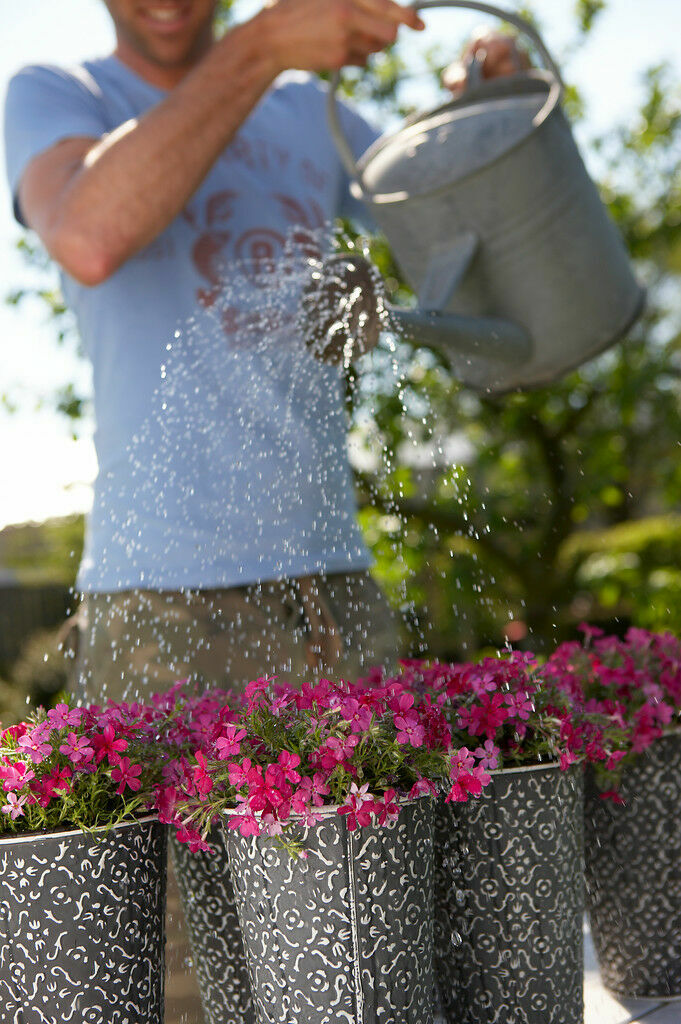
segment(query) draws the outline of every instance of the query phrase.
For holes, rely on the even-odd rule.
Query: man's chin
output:
[[[134,40],[128,39],[125,49],[130,65],[137,65],[140,60],[145,64],[166,72],[187,72],[198,62],[205,52],[206,47],[202,40],[189,39],[175,40],[168,38],[142,38],[138,36]]]

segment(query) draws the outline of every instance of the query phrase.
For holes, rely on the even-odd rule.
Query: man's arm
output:
[[[35,158],[25,170],[19,188],[19,201],[25,221],[39,234],[48,251],[72,277],[89,286],[101,283],[173,221],[276,76],[287,68],[317,70],[364,63],[369,55],[393,42],[401,23],[417,29],[422,26],[415,12],[388,0],[277,0],[251,20],[231,30],[163,101],[138,120],[127,122],[101,140],[77,138],[63,140]]]

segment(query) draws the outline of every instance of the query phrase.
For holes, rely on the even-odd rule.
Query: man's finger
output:
[[[414,9],[410,6],[404,6],[389,0],[354,0],[358,7],[362,7],[370,14],[381,19],[390,21],[397,25],[404,25],[418,31],[425,29],[425,25]]]
[[[382,49],[394,43],[397,36],[398,25],[392,21],[387,21],[368,14],[364,10],[356,9],[352,14],[348,24],[352,32],[351,49],[356,50],[362,50],[365,42],[369,44],[367,53]]]
[[[386,44],[382,43],[376,38],[357,34],[351,41],[347,63],[350,65],[360,66],[364,67],[369,57],[373,54],[383,49]]]

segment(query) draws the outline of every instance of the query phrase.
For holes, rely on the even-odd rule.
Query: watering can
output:
[[[456,7],[494,15],[515,26],[534,43],[545,67],[485,81],[474,59],[469,72],[469,85],[460,97],[411,119],[395,134],[381,137],[357,161],[341,126],[336,96],[340,75],[333,77],[328,99],[329,124],[341,158],[352,180],[352,193],[366,204],[376,224],[382,229],[405,276],[419,299],[416,308],[389,307],[399,332],[446,354],[454,373],[467,384],[489,393],[545,385],[609,347],[624,335],[643,309],[644,293],[632,274],[625,248],[585,168],[560,105],[564,88],[558,67],[535,29],[518,15],[475,0],[423,0],[414,8]]]

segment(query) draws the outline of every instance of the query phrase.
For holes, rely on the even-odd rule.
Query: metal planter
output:
[[[208,839],[215,853],[193,852],[171,835],[170,845],[202,1000],[206,1024],[255,1024],[248,972],[226,849],[226,837],[221,829],[214,829]]]
[[[586,900],[594,945],[605,986],[621,996],[663,999],[681,997],[681,783],[681,734],[658,739],[640,757],[638,763],[625,769],[620,790],[625,806],[602,800],[591,774],[587,775],[585,795],[585,848]]]
[[[148,820],[123,824],[95,839],[77,830],[0,838],[0,1017],[19,1024],[162,1024],[164,980],[164,925],[166,862],[166,832],[159,822]]]
[[[432,926],[432,800],[422,798],[404,806],[396,823],[348,832],[346,819],[330,809],[321,822],[310,828],[298,825],[297,833],[308,853],[307,860],[295,859],[271,839],[227,833],[226,840],[251,981],[256,1024],[419,1024],[432,1024]]]
[[[481,797],[461,804],[438,802],[435,809],[435,967],[437,999],[446,1024],[579,1024],[583,1018],[583,787],[581,770],[575,769],[563,773],[554,765],[497,771]]]

